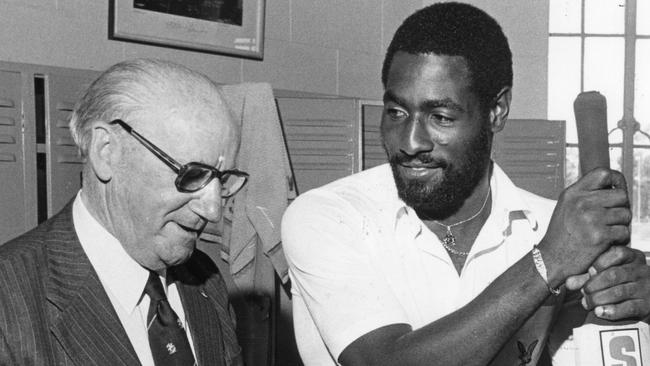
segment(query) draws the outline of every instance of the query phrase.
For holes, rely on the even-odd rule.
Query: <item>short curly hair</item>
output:
[[[512,86],[513,75],[512,66],[512,54],[506,37],[496,20],[483,11],[471,5],[454,2],[447,2],[434,4],[419,10],[407,18],[397,30],[387,50],[382,69],[382,84],[386,87],[388,75],[394,55],[399,51],[411,54],[428,54],[462,56],[467,62],[474,91],[479,98],[482,107],[488,107],[503,88]]]

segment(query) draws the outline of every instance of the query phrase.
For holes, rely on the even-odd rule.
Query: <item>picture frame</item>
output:
[[[265,0],[109,0],[109,39],[121,40],[198,51],[262,60],[264,45],[264,26]]]

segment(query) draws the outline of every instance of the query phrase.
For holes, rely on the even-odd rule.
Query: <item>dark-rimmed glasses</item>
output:
[[[133,129],[133,128],[121,119],[115,119],[108,124],[118,124],[176,173],[175,185],[178,191],[186,193],[195,192],[203,188],[210,183],[210,181],[216,177],[219,181],[221,186],[221,197],[226,198],[230,197],[237,193],[247,182],[249,175],[245,172],[234,169],[221,171],[209,165],[197,162],[192,162],[182,165]]]

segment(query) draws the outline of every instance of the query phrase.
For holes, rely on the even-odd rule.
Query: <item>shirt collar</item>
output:
[[[539,223],[534,210],[522,196],[520,190],[497,164],[493,162],[493,170],[491,180],[491,186],[493,198],[492,208],[492,212],[499,211],[503,213],[507,225],[509,225],[511,221],[520,218],[526,219],[532,230],[537,230]]]
[[[492,175],[490,180],[492,199],[491,213],[488,220],[497,219],[503,223],[502,229],[507,230],[513,220],[520,219],[526,219],[532,230],[536,230],[538,226],[538,220],[530,206],[522,197],[519,190],[511,180],[494,161],[493,166]],[[415,211],[397,196],[397,191],[393,182],[392,189],[396,198],[394,205],[395,219],[393,226],[395,230],[402,229],[416,237],[422,232],[422,224]],[[418,225],[413,225],[416,221]]]
[[[112,293],[124,310],[130,314],[135,310],[140,300],[150,272],[138,264],[125,250],[119,241],[100,224],[89,212],[82,200],[80,191],[73,204],[73,222],[81,244],[96,272],[106,291]]]

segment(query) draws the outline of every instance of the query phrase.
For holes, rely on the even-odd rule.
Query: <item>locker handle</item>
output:
[[[0,98],[0,107],[5,108],[13,108],[15,105],[13,100],[5,98]]]
[[[0,125],[10,126],[14,126],[15,124],[15,119],[10,117],[0,117]]]

